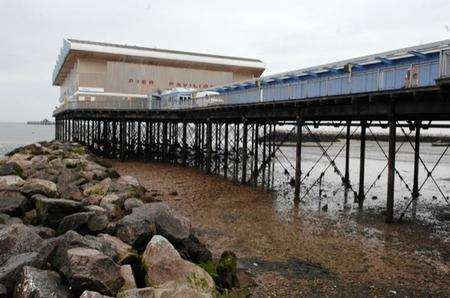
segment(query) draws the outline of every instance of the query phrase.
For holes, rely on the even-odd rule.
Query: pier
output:
[[[420,153],[420,137],[422,129],[437,128],[448,129],[450,118],[450,90],[448,41],[434,44],[394,51],[356,59],[213,88],[220,95],[174,103],[156,102],[149,99],[138,99],[118,101],[102,100],[91,102],[69,102],[54,111],[56,139],[79,142],[89,147],[93,152],[113,158],[169,162],[200,169],[208,174],[219,175],[236,183],[268,188],[272,187],[273,163],[277,161],[277,155],[286,140],[274,140],[275,132],[282,129],[296,135],[296,158],[290,169],[285,169],[292,178],[291,183],[294,188],[294,200],[301,201],[309,195],[312,188],[321,184],[325,174],[338,175],[345,190],[345,196],[357,203],[362,210],[372,184],[366,180],[365,155],[366,135],[372,134],[372,128],[379,127],[389,131],[389,146],[386,153],[387,165],[380,175],[387,175],[386,194],[386,222],[391,223],[397,219],[402,219],[405,213],[416,205],[422,187],[427,180],[435,183],[443,200],[448,204],[448,196],[433,176],[433,171],[447,152],[448,146],[444,146],[441,158],[433,165],[427,165],[422,161]],[[315,141],[330,165],[317,177],[309,177],[310,169],[302,167],[302,136],[307,134],[314,139],[314,127],[336,127],[346,139],[339,152],[345,156],[345,167],[339,168],[336,163],[336,156],[332,156],[316,137]],[[414,147],[413,177],[404,177],[396,167],[396,154],[400,149],[396,138],[401,135],[407,145]],[[358,181],[351,181],[349,174],[350,140],[355,133],[360,133],[360,163]],[[409,201],[405,210],[395,211],[395,195],[396,179],[407,186]]]

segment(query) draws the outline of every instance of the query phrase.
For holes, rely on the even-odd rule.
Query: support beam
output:
[[[211,172],[212,152],[212,124],[209,118],[207,121],[206,141],[207,152],[206,161],[206,170],[205,168],[206,173],[210,174]]]
[[[186,166],[187,164],[187,149],[188,151],[187,144],[187,125],[186,121],[183,121],[182,126],[182,162],[183,166]]]
[[[413,179],[412,206],[413,217],[417,216],[416,215],[417,207],[417,203],[419,195],[419,171],[420,149],[420,140],[421,120],[420,122],[419,120],[415,122],[415,137],[414,158]]]
[[[247,167],[247,162],[248,154],[247,149],[248,125],[245,118],[243,121],[243,141],[242,147],[243,151],[242,164],[242,172],[241,183],[244,184],[246,183]]]
[[[301,160],[302,138],[302,129],[303,123],[301,119],[297,117],[297,133],[296,156],[295,177],[295,184],[294,199],[295,201],[299,201],[300,197],[301,177]]]
[[[229,146],[228,142],[229,138],[228,123],[225,123],[225,136],[224,153],[224,175],[225,179],[227,179],[228,173],[228,154],[229,156],[228,150]]]
[[[392,223],[394,218],[394,199],[395,177],[395,166],[396,144],[396,122],[393,117],[389,122],[389,143],[388,166],[388,170],[387,193],[386,217],[386,223]]]
[[[366,132],[366,128],[367,124],[366,121],[361,121],[361,125],[360,146],[360,159],[359,180],[358,205],[359,209],[362,210],[365,197],[365,164]]]
[[[350,172],[349,168],[350,156],[350,138],[351,130],[350,132],[351,126],[351,121],[347,121],[346,134],[346,142],[345,161],[345,165],[344,186],[345,188],[344,193],[344,197],[345,195],[344,202],[344,208],[345,208],[348,201],[348,193],[350,185],[349,176]]]

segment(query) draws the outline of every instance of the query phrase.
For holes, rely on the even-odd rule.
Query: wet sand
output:
[[[317,212],[304,211],[298,206],[290,212],[277,213],[273,206],[274,195],[259,189],[236,185],[219,177],[208,176],[195,169],[187,169],[180,166],[156,163],[110,161],[121,175],[134,175],[148,188],[161,194],[161,199],[191,219],[194,230],[201,239],[205,241],[216,258],[225,250],[232,250],[239,256],[241,266],[256,284],[250,289],[254,297],[289,297],[312,296],[364,297],[371,296],[381,297],[392,296],[450,296],[450,245],[435,237],[424,227],[408,224],[385,225],[381,216],[360,219],[356,222],[353,218],[341,217],[335,220]]]

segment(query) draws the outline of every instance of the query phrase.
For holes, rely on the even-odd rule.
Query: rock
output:
[[[111,218],[118,218],[120,217],[122,213],[121,208],[117,205],[109,203],[101,203],[100,206],[101,207],[105,210],[106,214]]]
[[[120,274],[124,280],[124,283],[120,291],[123,291],[131,289],[137,288],[136,282],[132,269],[133,268],[129,265],[122,265],[120,268]]]
[[[47,180],[39,179],[35,178],[31,178],[26,180],[21,190],[24,193],[29,196],[31,196],[36,194],[40,194],[49,197],[56,197],[59,195],[57,190],[57,186],[54,182]]]
[[[179,254],[168,240],[162,236],[156,235],[151,240],[147,246],[145,251],[142,256],[142,261],[147,271],[145,282],[149,286],[162,286],[166,283],[172,281],[179,283],[187,284],[195,288],[199,293],[206,294],[210,294],[215,291],[215,284],[211,277],[205,270],[194,264],[181,258]]]
[[[81,160],[79,159],[69,158],[65,158],[67,159],[63,159],[62,161],[65,167],[69,169],[73,169],[77,167],[77,166],[81,164]]]
[[[91,186],[84,190],[83,194],[86,196],[97,197],[102,197],[106,195],[111,185],[111,180],[110,178],[106,178],[100,182]]]
[[[158,214],[155,221],[157,233],[163,236],[173,243],[175,243],[189,237],[190,233],[191,225],[189,219],[176,213],[173,209],[168,207],[166,208],[162,208]]]
[[[63,169],[58,177],[57,186],[58,191],[61,196],[61,198],[74,200],[80,202],[84,200],[85,198],[78,186],[82,179],[85,179],[80,175],[72,171],[65,169]]]
[[[48,239],[52,238],[56,236],[56,231],[50,228],[43,226],[28,226],[33,229],[33,231],[37,234],[43,239]]]
[[[6,287],[2,284],[0,284],[0,298],[5,298],[9,297],[7,295],[7,291]]]
[[[0,268],[0,283],[4,285],[10,295],[14,291],[14,287],[16,283],[19,279],[23,269],[26,266],[32,266],[38,268],[42,267],[42,260],[37,252],[30,252],[26,253],[15,255],[9,258]]]
[[[58,234],[63,234],[70,230],[73,230],[83,235],[88,234],[89,230],[87,226],[88,223],[90,218],[94,215],[95,215],[95,212],[79,212],[81,213],[77,213],[69,215],[63,218],[59,224],[57,231],[58,231]]]
[[[28,199],[19,192],[17,191],[0,191],[0,212],[8,214],[12,216],[22,216],[29,208]]]
[[[143,186],[139,183],[138,179],[132,176],[123,176],[118,179],[118,183],[122,183],[128,185],[133,186],[137,188],[139,188]]]
[[[97,292],[91,291],[84,291],[80,297],[78,298],[108,298],[111,296],[106,296],[101,294]]]
[[[119,264],[126,264],[135,263],[138,258],[139,260],[139,256],[132,246],[124,242],[118,238],[114,236],[112,236],[108,234],[99,234],[98,237],[102,239],[110,245],[115,252],[116,252],[117,256],[116,262]]]
[[[101,205],[110,204],[121,205],[122,202],[120,197],[116,194],[112,193],[110,194],[108,194],[101,199]]]
[[[131,214],[127,215],[117,222],[115,235],[125,242],[131,245],[139,251],[144,250],[151,237],[156,234],[156,230],[155,221],[158,214],[163,210],[168,208],[167,204],[159,203],[149,203],[133,209]]]
[[[36,197],[35,202],[37,217],[39,218],[40,222],[53,228],[56,228],[61,220],[68,215],[84,211],[83,205],[81,203],[70,200],[62,199],[57,199],[41,197]]]
[[[201,290],[201,286],[194,283],[169,282],[165,284],[156,288],[150,287],[135,289],[127,290],[119,293],[117,297],[120,298],[163,298],[167,297],[176,298],[208,298],[217,297],[213,291],[207,293]]]
[[[19,164],[18,164],[15,162],[7,162],[7,163],[0,165],[0,176],[11,176],[9,175],[19,176],[23,178],[23,171]]]
[[[54,267],[60,269],[64,261],[67,257],[67,251],[71,248],[78,247],[82,247],[94,249],[100,251],[104,254],[113,259],[117,259],[117,253],[109,243],[101,238],[89,235],[83,236],[74,231],[69,231],[58,238],[58,244],[55,250],[54,254],[52,254],[50,261]]]
[[[64,260],[64,264],[60,269],[62,273],[68,281],[74,291],[80,294],[85,290],[89,290],[96,291],[104,295],[115,296],[124,283],[124,280],[120,274],[120,267],[115,264],[113,260],[99,251],[90,248],[76,247],[77,248],[72,248],[67,251],[67,259]]]
[[[13,224],[4,228],[0,230],[0,265],[6,262],[10,258],[14,255],[19,254],[37,251],[44,240],[30,228],[22,224],[18,223],[19,224]]]
[[[450,221],[450,207],[441,207],[435,212],[435,216],[437,220],[442,221]]]
[[[24,223],[30,225],[34,225],[38,224],[37,214],[35,209],[32,209],[32,210],[25,212],[25,213],[22,218]]]
[[[229,251],[223,252],[219,261],[216,269],[217,273],[217,278],[215,278],[216,283],[218,287],[225,289],[239,288],[239,281],[237,275],[237,257],[233,252]]]
[[[24,180],[19,176],[15,175],[8,175],[6,176],[0,176],[0,185],[11,186],[21,186],[24,184]]]
[[[191,234],[189,237],[182,240],[175,244],[177,250],[183,258],[190,261],[198,264],[207,262],[212,260],[212,254],[210,250],[202,243],[199,240],[195,235]]]
[[[69,230],[73,230],[83,235],[88,234],[96,234],[104,230],[107,226],[109,222],[108,217],[104,214],[100,214],[93,211],[88,212],[82,212],[69,215],[63,218],[58,227],[58,233],[63,234]]]
[[[59,274],[57,272],[46,270],[40,270],[26,265],[23,269],[22,275],[16,287],[15,292],[15,297],[20,298],[45,298],[49,297],[60,298],[70,297],[71,295],[67,286],[64,285]]]
[[[124,204],[124,208],[126,211],[130,211],[134,208],[142,206],[144,203],[140,200],[136,198],[129,198],[125,200]]]
[[[115,169],[111,168],[107,168],[106,170],[106,174],[107,174],[109,178],[114,179],[119,178],[120,176],[120,175]]]
[[[25,147],[28,152],[33,155],[43,155],[45,153],[42,145],[38,143],[36,143],[28,145]]]

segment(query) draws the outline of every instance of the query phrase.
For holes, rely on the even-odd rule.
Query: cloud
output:
[[[0,62],[0,121],[21,121],[48,118],[57,102],[58,89],[51,86],[51,73],[59,50],[65,37],[220,54],[260,58],[268,65],[266,74],[270,74],[416,44],[450,38],[448,23],[450,16],[450,1],[434,0],[432,5],[426,0],[410,0],[407,5],[402,0],[333,0],[300,1],[286,0],[277,2],[264,0],[242,1],[235,0],[221,1],[217,0],[175,1],[160,0],[144,1],[133,0],[129,1],[114,0],[94,1],[89,0],[67,1],[42,0],[38,1],[15,0],[1,0],[0,5]]]

